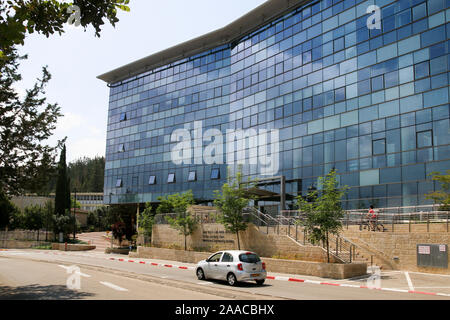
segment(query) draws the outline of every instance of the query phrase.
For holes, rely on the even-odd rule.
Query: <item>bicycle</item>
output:
[[[367,229],[369,231],[378,231],[383,232],[387,230],[382,223],[379,222],[378,219],[374,220],[372,220],[369,218],[365,220],[364,220],[362,224],[362,228],[365,229]]]

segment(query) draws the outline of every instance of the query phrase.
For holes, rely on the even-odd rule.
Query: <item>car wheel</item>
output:
[[[198,270],[197,268],[196,275],[197,273],[197,278],[200,280],[205,280],[205,276],[204,272],[200,267]]]
[[[236,286],[238,282],[235,275],[233,273],[229,273],[227,277],[227,281],[230,286]]]
[[[265,280],[266,279],[262,279],[260,280],[255,280],[258,285],[260,285],[264,284]]]

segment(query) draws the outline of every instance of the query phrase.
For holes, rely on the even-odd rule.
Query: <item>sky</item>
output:
[[[42,76],[42,67],[47,65],[52,78],[46,89],[47,103],[58,103],[64,116],[59,119],[53,137],[47,141],[49,145],[56,145],[57,141],[67,136],[67,161],[70,162],[83,157],[105,156],[107,118],[109,91],[106,83],[96,78],[101,74],[165,49],[223,27],[265,2],[264,0],[170,0],[166,1],[146,0],[130,0],[130,12],[119,11],[119,21],[114,28],[107,23],[103,26],[100,39],[94,36],[94,29],[90,27],[86,31],[81,27],[66,25],[66,32],[61,36],[56,34],[47,38],[41,35],[33,34],[26,37],[24,46],[19,47],[19,53],[28,55],[28,59],[21,63],[20,70],[23,80],[15,86],[21,96]]]

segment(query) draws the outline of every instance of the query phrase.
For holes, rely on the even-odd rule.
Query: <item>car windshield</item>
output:
[[[251,263],[255,263],[260,261],[260,259],[258,255],[254,253],[244,253],[239,255],[239,258],[241,262]]]

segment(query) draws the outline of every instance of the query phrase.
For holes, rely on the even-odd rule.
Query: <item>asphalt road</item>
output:
[[[342,287],[275,280],[267,280],[263,286],[259,286],[254,283],[244,283],[237,287],[229,287],[226,283],[218,281],[200,281],[196,278],[194,270],[153,266],[149,262],[157,260],[137,259],[147,262],[144,264],[127,262],[127,256],[109,255],[92,252],[58,252],[30,250],[9,250],[0,252],[0,299],[155,299],[176,300],[180,299],[205,300],[227,299],[248,300],[283,299],[310,300],[414,300],[443,299],[450,300],[450,296],[432,296],[428,295],[347,287]],[[410,275],[409,283],[402,273],[394,273],[382,276],[386,284],[399,288],[412,285],[420,279],[420,275]],[[71,266],[80,267],[80,289],[69,289],[66,284],[70,275],[67,270]],[[450,288],[450,277],[444,277],[434,279],[441,291]],[[355,283],[364,283],[366,278],[351,280]],[[422,279],[422,283],[426,282],[429,287],[434,281]],[[126,261],[118,262],[119,257]],[[339,283],[350,283],[346,280]],[[112,256],[116,260],[109,260]],[[183,263],[173,262],[179,265]]]

